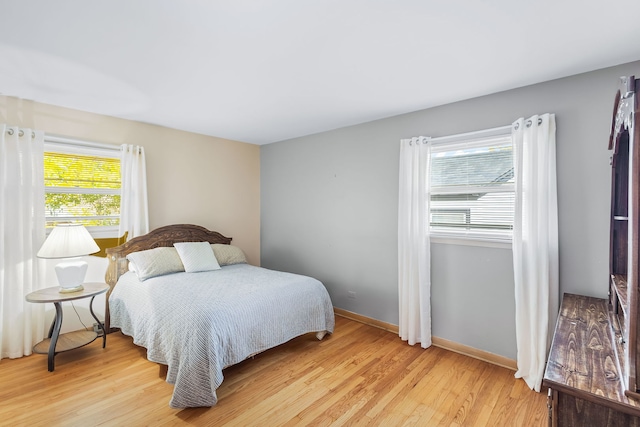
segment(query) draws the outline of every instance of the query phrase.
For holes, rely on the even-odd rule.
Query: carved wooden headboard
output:
[[[105,324],[105,330],[110,333],[110,317],[108,299],[120,276],[128,271],[128,262],[125,256],[130,253],[160,247],[170,247],[177,242],[196,242],[207,241],[211,243],[226,244],[230,244],[232,238],[226,237],[218,232],[212,231],[198,225],[186,224],[177,224],[158,228],[145,235],[136,237],[119,246],[106,249],[107,258],[109,263],[105,277],[107,283],[110,287],[106,295]]]

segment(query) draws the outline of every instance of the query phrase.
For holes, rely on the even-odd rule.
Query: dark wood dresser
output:
[[[609,145],[612,170],[610,232],[610,249],[608,290],[609,300],[570,294],[564,294],[542,385],[549,387],[550,426],[592,426],[596,427],[627,426],[640,427],[640,331],[638,314],[640,310],[640,117],[640,81],[632,77],[621,79],[621,85],[615,97],[613,120]]]
[[[640,427],[640,400],[626,396],[619,355],[615,348],[617,343],[614,315],[607,300],[571,294],[564,294],[543,381],[543,385],[549,388],[550,426],[592,426],[596,427],[623,426]]]

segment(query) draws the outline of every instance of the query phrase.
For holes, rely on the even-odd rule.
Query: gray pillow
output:
[[[177,251],[174,247],[160,247],[147,250],[131,253],[126,256],[129,263],[133,263],[133,270],[141,281],[154,277],[179,272],[185,272],[184,266]]]
[[[230,245],[222,244],[211,244],[215,256],[220,266],[242,263],[247,263],[245,255],[242,250],[238,247]]]

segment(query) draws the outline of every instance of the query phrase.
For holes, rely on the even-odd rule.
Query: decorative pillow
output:
[[[186,242],[182,243],[174,243],[174,247],[175,247],[187,273],[215,270],[217,270],[221,268],[215,256],[210,244],[207,242]]]
[[[247,263],[246,257],[242,250],[238,247],[230,245],[222,244],[212,244],[211,246],[213,250],[215,256],[220,266],[242,263]]]
[[[149,278],[173,273],[186,271],[176,249],[172,247],[159,247],[152,249],[131,253],[126,256],[129,261],[129,269],[133,268],[139,279],[143,281]]]

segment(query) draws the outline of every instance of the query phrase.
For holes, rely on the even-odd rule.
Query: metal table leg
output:
[[[55,319],[50,330],[49,334],[51,339],[48,353],[48,371],[53,373],[54,369],[54,360],[56,352],[55,351],[60,331],[63,318],[63,314],[62,307],[60,302],[54,302],[56,313]]]
[[[106,344],[106,332],[103,324],[97,317],[94,312],[92,308],[92,305],[95,297],[96,296],[92,297],[90,301],[89,308],[91,314],[96,321],[98,325],[98,327],[102,330],[103,334],[102,333],[103,339],[103,348],[105,348]]]

